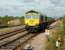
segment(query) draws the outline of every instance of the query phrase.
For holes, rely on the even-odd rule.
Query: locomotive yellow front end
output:
[[[35,26],[39,24],[39,20],[38,16],[40,15],[33,13],[28,13],[30,14],[26,14],[25,23],[26,25],[31,26]]]
[[[39,25],[40,23],[40,14],[38,12],[34,11],[30,11],[26,13],[25,20],[26,30],[28,30],[30,32],[38,32],[40,27]]]

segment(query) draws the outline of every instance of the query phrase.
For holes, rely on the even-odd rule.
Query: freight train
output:
[[[26,30],[30,32],[39,32],[45,29],[47,25],[47,23],[45,17],[46,16],[44,16],[40,13],[36,11],[31,10],[27,12],[26,11],[24,19],[25,25]]]

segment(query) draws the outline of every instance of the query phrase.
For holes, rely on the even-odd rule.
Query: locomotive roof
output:
[[[40,13],[38,12],[33,10],[29,10],[31,11],[26,12],[26,14],[29,13]]]

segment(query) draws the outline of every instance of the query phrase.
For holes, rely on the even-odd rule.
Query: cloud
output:
[[[43,13],[44,14],[48,15],[49,16],[58,16],[56,17],[64,15],[65,11],[65,3],[64,5],[65,1],[65,0],[0,0],[0,15],[9,15],[20,16],[25,14],[25,12],[30,10],[33,9]]]

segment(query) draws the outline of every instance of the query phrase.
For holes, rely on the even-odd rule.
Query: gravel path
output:
[[[31,42],[31,44],[34,49],[35,50],[45,50],[45,46],[47,42],[47,38],[45,34],[43,33],[40,34],[32,39]]]

